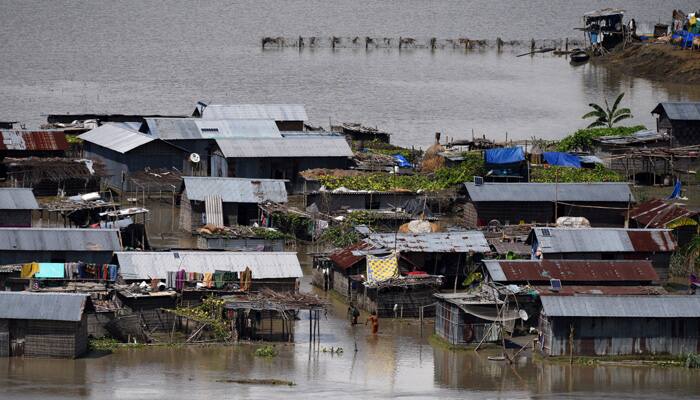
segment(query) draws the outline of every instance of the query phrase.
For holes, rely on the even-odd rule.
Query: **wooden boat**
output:
[[[580,52],[572,53],[570,56],[570,63],[573,64],[581,64],[585,63],[589,61],[590,57],[587,52],[582,51],[578,51]]]

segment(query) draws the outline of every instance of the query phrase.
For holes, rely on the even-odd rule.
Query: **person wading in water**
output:
[[[366,322],[365,325],[367,325],[370,321],[371,323],[371,330],[373,335],[376,335],[378,332],[378,319],[376,311],[373,311],[369,317],[368,317]]]
[[[358,319],[360,315],[360,312],[355,305],[351,302],[349,305],[347,312],[347,316],[350,320],[353,326],[358,324]]]

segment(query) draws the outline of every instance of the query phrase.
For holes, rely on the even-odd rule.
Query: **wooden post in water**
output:
[[[502,50],[503,42],[501,38],[499,37],[498,36],[496,41],[497,45],[497,49],[499,53]]]
[[[533,37],[531,40],[531,44],[530,49],[532,53],[535,49],[535,41]]]

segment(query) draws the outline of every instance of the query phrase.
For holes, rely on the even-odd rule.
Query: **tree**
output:
[[[607,127],[611,128],[618,122],[625,119],[632,118],[631,110],[628,108],[622,108],[618,109],[619,104],[624,96],[624,92],[619,94],[611,109],[608,103],[607,99],[605,99],[605,109],[601,106],[592,102],[588,105],[594,110],[584,115],[583,115],[582,119],[595,118],[597,119],[587,127],[589,128],[600,127]]]

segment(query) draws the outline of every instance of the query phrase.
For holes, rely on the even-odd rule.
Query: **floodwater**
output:
[[[93,355],[79,360],[0,359],[0,398],[24,399],[47,398],[141,399],[288,398],[382,398],[501,399],[684,399],[700,396],[700,371],[682,368],[599,366],[588,366],[535,362],[529,357],[521,357],[512,365],[487,360],[488,355],[499,355],[498,349],[456,352],[432,345],[427,341],[432,325],[424,326],[423,337],[418,322],[381,319],[379,336],[373,338],[363,324],[352,328],[344,318],[346,307],[334,301],[326,319],[321,322],[321,348],[342,347],[344,352],[339,355],[310,350],[308,339],[308,315],[303,315],[296,327],[296,345],[279,345],[279,356],[269,359],[254,357],[254,345],[215,347],[160,348],[120,350],[108,355]],[[252,385],[226,382],[237,379],[280,379],[294,382],[295,386]],[[312,290],[306,278],[302,290]],[[308,262],[304,262],[305,273],[310,273]]]
[[[668,85],[627,77],[597,66],[571,67],[565,59],[550,54],[516,58],[524,48],[481,51],[408,49],[304,49],[260,50],[262,36],[377,37],[456,38],[520,40],[577,37],[582,12],[613,5],[624,9],[646,29],[656,21],[668,22],[673,8],[695,9],[698,3],[690,0],[657,1],[653,0],[582,1],[548,0],[424,0],[384,1],[363,0],[211,1],[194,3],[183,1],[74,1],[0,0],[0,38],[3,44],[0,59],[0,120],[17,119],[34,128],[46,119],[41,115],[54,112],[189,113],[196,101],[305,103],[312,124],[327,126],[330,121],[356,121],[393,132],[396,144],[423,146],[431,144],[435,130],[453,138],[470,138],[473,131],[496,139],[541,137],[558,138],[587,124],[579,118],[587,111],[587,104],[625,92],[636,122],[654,126],[650,111],[657,102],[669,100],[700,100],[699,86]]]

